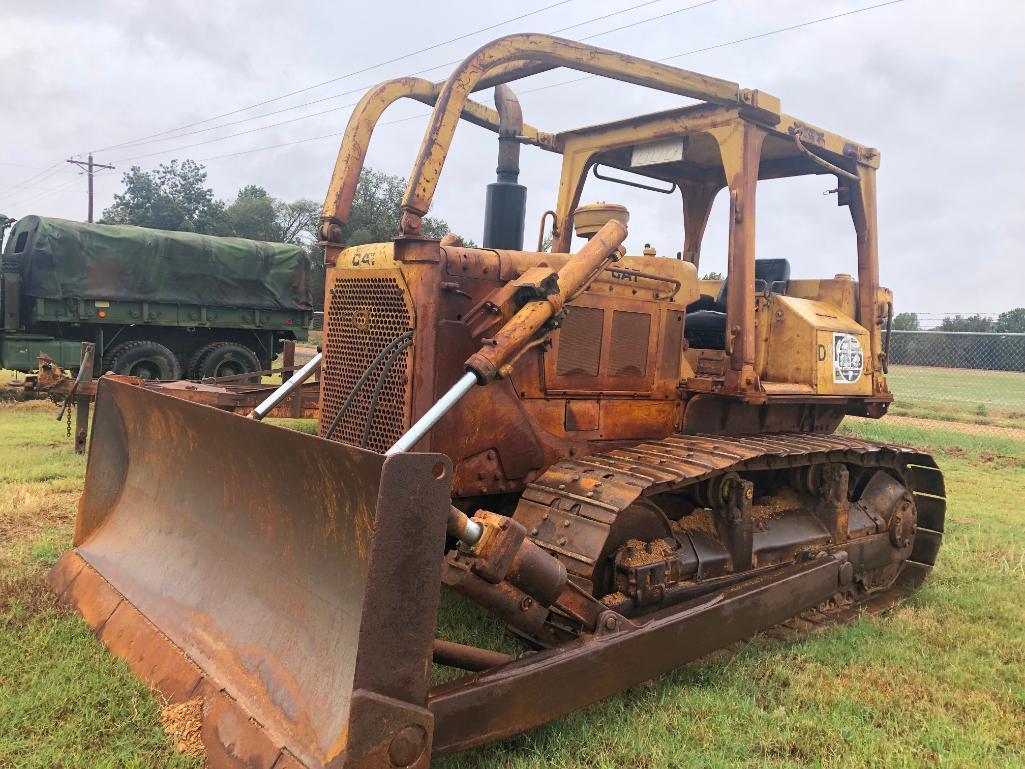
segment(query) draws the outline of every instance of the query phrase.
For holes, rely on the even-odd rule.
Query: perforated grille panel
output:
[[[619,377],[642,377],[646,374],[648,346],[650,330],[650,315],[642,313],[615,311],[613,315],[608,368],[608,375]]]
[[[663,352],[660,362],[660,376],[665,379],[675,379],[679,376],[680,362],[682,351],[684,323],[684,313],[680,311],[668,311],[667,316]]]
[[[558,376],[597,376],[600,358],[604,313],[602,309],[583,307],[571,307],[562,323],[560,333],[558,357],[556,372]]]
[[[324,435],[362,374],[369,369],[374,360],[391,341],[413,328],[404,290],[395,277],[343,276],[336,279],[330,295],[324,344],[323,399],[319,435]],[[372,451],[385,452],[407,429],[410,382],[408,369],[412,353],[410,348],[397,355],[381,388],[367,445]],[[366,380],[331,436],[331,440],[357,446],[361,444],[375,390],[388,361],[387,355]]]

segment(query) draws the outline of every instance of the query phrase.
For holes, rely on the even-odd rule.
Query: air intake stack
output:
[[[483,244],[484,248],[523,250],[525,212],[527,189],[518,183],[520,147],[518,137],[522,131],[523,120],[520,105],[512,90],[507,85],[501,84],[495,87],[495,104],[500,118],[497,181],[487,186]]]

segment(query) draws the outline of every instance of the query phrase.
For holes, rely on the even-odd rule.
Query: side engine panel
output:
[[[519,360],[511,377],[471,391],[438,425],[418,449],[444,452],[454,460],[456,496],[518,492],[549,464],[563,457],[590,453],[593,447],[671,434],[678,417],[677,387],[688,366],[681,355],[685,307],[698,296],[696,272],[691,264],[648,257],[625,257],[573,302],[549,345],[529,349]],[[471,249],[422,240],[412,252],[397,242],[345,249],[328,272],[320,436],[382,452],[464,373],[464,362],[481,344],[463,319],[495,290],[539,263],[557,270],[570,255]]]

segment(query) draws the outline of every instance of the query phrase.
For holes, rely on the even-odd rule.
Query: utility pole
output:
[[[78,166],[86,170],[88,177],[88,222],[93,223],[94,200],[93,187],[93,178],[96,170],[113,170],[115,166],[94,163],[93,156],[90,152],[87,161],[68,159],[67,162]]]

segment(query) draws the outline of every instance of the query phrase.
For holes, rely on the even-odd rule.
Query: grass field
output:
[[[1025,765],[1025,540],[1021,501],[1025,480],[1025,442],[998,436],[858,421],[842,425],[846,432],[932,448],[947,476],[949,494],[948,531],[935,574],[912,600],[890,612],[786,644],[759,637],[510,741],[436,762],[443,768],[624,767],[647,769],[705,767],[1020,767]],[[200,760],[179,755],[160,725],[161,705],[119,660],[108,655],[80,620],[56,604],[43,583],[45,571],[69,544],[85,462],[73,453],[50,403],[0,405],[0,767],[200,767]],[[444,599],[440,632],[454,640],[474,641],[488,635],[511,645],[494,622],[448,596]]]
[[[891,366],[887,382],[896,399],[889,412],[893,415],[1014,428],[1025,427],[1025,373],[911,366]]]

